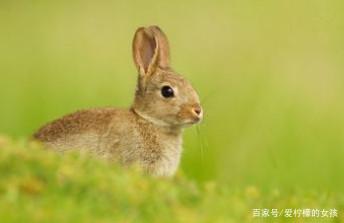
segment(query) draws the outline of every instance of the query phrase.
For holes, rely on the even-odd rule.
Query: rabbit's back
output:
[[[105,108],[101,109],[91,109],[78,111],[51,122],[45,125],[34,134],[34,138],[42,142],[55,150],[61,151],[73,149],[80,149],[85,148],[94,151],[100,146],[102,136],[108,131],[110,122],[116,114],[121,112],[119,110],[111,108]]]
[[[101,132],[103,129],[109,122],[116,113],[116,109],[108,108],[103,109],[97,109],[81,110],[71,114],[66,115],[59,119],[53,121],[47,124],[38,130],[33,136],[41,141],[53,141],[64,137],[68,135],[75,134],[79,134],[91,130],[97,132]]]

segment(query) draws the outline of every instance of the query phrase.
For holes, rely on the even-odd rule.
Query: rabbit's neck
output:
[[[182,127],[178,126],[174,126],[167,124],[167,123],[145,114],[136,109],[132,108],[131,109],[131,110],[137,117],[139,121],[145,124],[152,126],[157,129],[161,131],[163,133],[174,135],[181,135],[182,133]]]
[[[143,140],[139,143],[142,144],[141,163],[146,171],[154,175],[161,176],[172,176],[175,172],[179,164],[182,148],[182,128],[168,126],[162,125],[157,125],[134,112],[136,119],[136,124],[137,124],[140,137]]]

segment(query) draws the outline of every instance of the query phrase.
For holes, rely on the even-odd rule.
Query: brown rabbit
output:
[[[63,151],[76,149],[85,152],[113,161],[117,161],[124,165],[137,164],[150,174],[160,176],[170,176],[174,174],[178,166],[182,149],[182,131],[183,127],[200,122],[202,118],[202,110],[197,93],[185,79],[170,68],[169,57],[169,48],[168,41],[164,33],[156,26],[151,26],[147,28],[142,27],[137,29],[133,42],[133,58],[139,73],[134,102],[130,109],[120,109],[110,108],[83,110],[63,117],[44,126],[34,134],[34,138],[42,142],[48,147],[58,151]]]

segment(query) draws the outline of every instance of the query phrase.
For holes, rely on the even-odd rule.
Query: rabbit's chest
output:
[[[161,136],[160,134],[159,140],[151,141],[148,143],[144,143],[143,153],[141,157],[141,163],[146,170],[152,174],[158,176],[169,176],[173,175],[176,171],[179,165],[182,149],[182,141],[181,137],[177,137]]]

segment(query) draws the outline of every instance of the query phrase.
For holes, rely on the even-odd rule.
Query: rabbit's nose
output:
[[[194,111],[197,115],[200,115],[201,111],[202,111],[201,108],[195,108]]]
[[[194,105],[193,111],[196,115],[197,116],[201,116],[202,110],[201,106],[197,105],[195,107]]]

